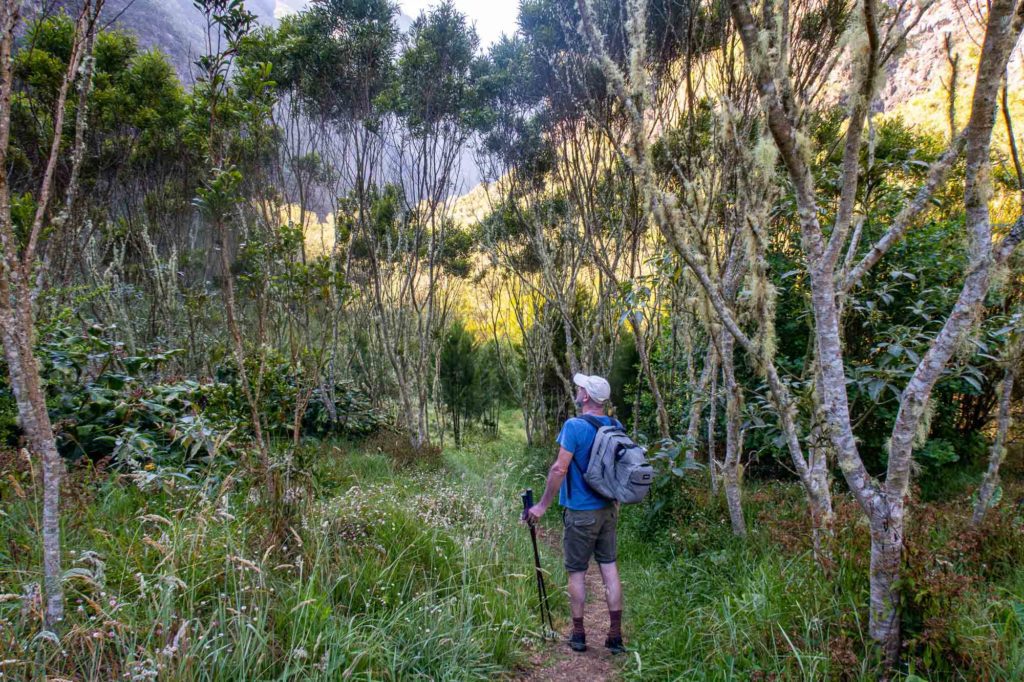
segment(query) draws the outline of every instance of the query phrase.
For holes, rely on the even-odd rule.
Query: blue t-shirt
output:
[[[588,467],[590,450],[596,437],[597,429],[582,418],[575,417],[567,420],[563,426],[557,438],[559,444],[574,455],[575,464],[570,463],[568,474],[560,489],[559,503],[562,507],[574,510],[593,510],[605,508],[613,503],[596,494],[584,480],[583,473]],[[612,417],[593,415],[605,425],[618,424]],[[570,484],[571,484],[571,499],[569,493]]]

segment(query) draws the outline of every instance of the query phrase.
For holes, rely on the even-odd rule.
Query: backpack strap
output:
[[[579,418],[586,422],[598,432],[606,425],[592,415],[580,415]],[[576,467],[583,479],[585,473],[577,462],[574,453],[571,459],[571,464]],[[571,499],[571,476],[567,476],[566,481],[567,491],[567,497]],[[596,442],[596,433],[595,439],[591,446],[591,455],[593,447]]]

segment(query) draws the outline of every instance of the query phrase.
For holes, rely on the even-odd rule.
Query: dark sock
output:
[[[621,622],[622,610],[616,611],[609,611],[610,623],[609,631],[607,636],[611,639],[616,638],[621,638],[622,635],[621,630]]]
[[[585,635],[584,622],[584,618],[576,618],[572,618],[573,624],[573,631],[572,631],[574,635]]]

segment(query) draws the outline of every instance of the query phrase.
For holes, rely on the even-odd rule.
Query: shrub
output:
[[[50,415],[61,454],[67,458],[112,459],[115,463],[137,471],[152,467],[193,465],[212,462],[218,455],[230,455],[249,432],[249,411],[232,364],[221,365],[214,380],[204,381],[162,376],[162,368],[181,351],[155,348],[132,356],[115,338],[115,329],[94,325],[81,332],[56,322],[43,336],[38,348]],[[350,382],[338,381],[334,387],[334,411],[339,417],[336,423],[331,420],[325,396],[316,391],[306,406],[301,425],[303,435],[366,436],[384,424],[384,416],[373,408],[368,397]],[[300,383],[284,359],[274,354],[267,363],[261,394],[266,423],[271,434],[290,437]],[[16,408],[10,391],[0,384],[0,438],[8,442],[17,440]]]

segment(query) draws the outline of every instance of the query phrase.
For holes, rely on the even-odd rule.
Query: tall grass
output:
[[[624,677],[639,680],[876,680],[884,672],[867,632],[868,577],[866,532],[852,501],[837,495],[839,511],[834,569],[827,575],[813,561],[800,502],[793,485],[749,482],[744,508],[753,532],[745,542],[732,537],[723,500],[708,499],[707,480],[691,479],[660,491],[662,507],[625,508],[620,533],[620,567],[624,582],[627,635],[634,653],[624,661]],[[957,553],[956,542],[969,516],[968,493],[953,506],[924,507],[912,527],[923,549],[905,568],[904,605],[906,647],[899,677],[908,680],[1024,680],[1024,567],[1003,567],[996,573],[994,557],[1021,556],[1024,525],[1014,509],[1003,509],[970,555]],[[950,576],[968,576],[958,585]]]
[[[515,421],[509,421],[496,441],[472,440],[428,466],[401,467],[382,453],[326,444],[293,453],[283,528],[242,473],[187,482],[171,477],[149,491],[115,475],[75,476],[67,491],[64,520],[69,617],[58,637],[43,632],[35,586],[40,580],[35,490],[30,472],[17,461],[0,474],[0,680],[52,677],[87,680],[476,680],[516,674],[540,636],[528,535],[517,523],[523,486],[540,491],[555,449],[526,450]],[[867,537],[854,503],[838,493],[836,566],[827,576],[812,560],[800,490],[793,484],[748,481],[743,502],[752,534],[745,542],[732,537],[723,501],[709,498],[706,480],[663,478],[648,503],[623,509],[618,557],[625,590],[624,628],[630,653],[618,660],[623,678],[639,680],[874,680],[882,672],[867,633]],[[907,680],[1024,680],[1024,522],[1013,504],[998,508],[980,536],[965,532],[970,490],[963,488],[942,501],[915,505],[904,575],[906,648],[901,676]],[[557,547],[541,547],[557,624],[566,625],[565,576]],[[1008,470],[1004,478],[1007,500],[1021,497],[1021,472]],[[555,508],[544,519],[554,538],[559,522]]]
[[[43,674],[89,680],[482,679],[513,669],[522,661],[523,642],[535,635],[529,599],[533,579],[515,563],[527,550],[517,525],[514,492],[498,477],[489,478],[487,494],[448,471],[397,471],[383,456],[327,447],[306,455],[314,471],[313,493],[291,490],[292,522],[281,537],[274,537],[260,494],[232,477],[146,492],[113,476],[89,484],[69,501],[64,519],[69,616],[58,639],[42,631],[36,605],[21,596],[39,580],[31,495],[6,507],[0,525],[5,546],[0,555],[0,592],[8,594],[0,605],[0,679],[42,679]]]

